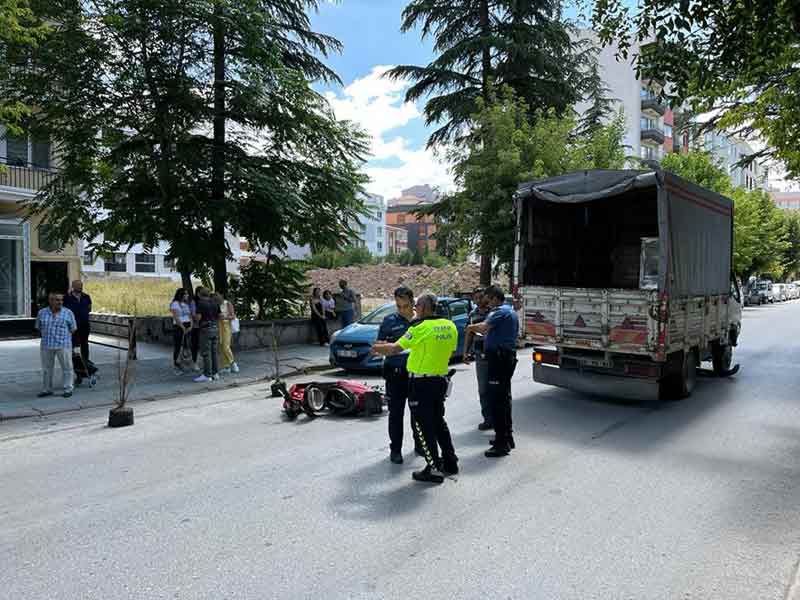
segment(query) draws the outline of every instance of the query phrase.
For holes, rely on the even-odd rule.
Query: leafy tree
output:
[[[614,114],[614,104],[616,99],[610,96],[611,91],[606,85],[601,73],[597,55],[600,49],[592,48],[584,54],[589,62],[589,66],[581,86],[584,91],[584,100],[588,103],[588,107],[579,120],[578,135],[591,135],[610,121]]]
[[[229,295],[233,300],[237,315],[244,319],[266,320],[292,317],[301,315],[304,309],[304,301],[308,291],[308,285],[301,269],[291,261],[280,259],[274,256],[268,256],[266,261],[252,261],[241,269],[241,279],[231,278]]]
[[[458,245],[498,259],[498,268],[508,269],[512,261],[514,240],[510,234],[515,228],[512,198],[520,183],[533,179],[557,175],[583,168],[621,168],[625,160],[623,143],[624,120],[621,114],[611,124],[601,127],[590,137],[574,135],[577,124],[575,115],[559,117],[555,111],[539,112],[532,122],[528,117],[529,107],[506,86],[499,97],[488,104],[478,101],[479,109],[473,118],[475,124],[473,133],[464,147],[454,149],[450,154],[459,191],[448,195],[427,210],[430,214],[447,216],[441,232]]]
[[[38,19],[31,8],[29,0],[0,0],[0,78],[13,77],[18,70],[26,68],[32,53],[49,30],[47,25]],[[23,120],[31,115],[31,107],[20,102],[0,95],[0,124],[13,134],[21,134]]]
[[[388,76],[399,79],[410,79],[415,83],[406,92],[406,101],[413,102],[427,97],[424,112],[427,124],[440,126],[429,137],[428,146],[433,147],[462,139],[470,129],[472,116],[479,110],[479,98],[486,105],[503,85],[509,85],[525,101],[531,118],[540,110],[555,109],[559,114],[568,111],[579,100],[583,43],[571,40],[569,27],[561,18],[562,0],[411,0],[403,13],[402,31],[420,28],[422,38],[433,38],[436,57],[426,66],[401,65],[389,71]],[[487,285],[491,276],[491,256],[481,255],[481,281]]]
[[[728,0],[707,0],[692,2],[685,0],[643,0],[635,10],[619,0],[599,0],[595,5],[593,20],[605,43],[618,40],[624,56],[636,40],[646,44],[637,58],[638,69],[646,76],[654,74],[670,83],[668,95],[676,106],[688,99],[698,113],[713,111],[713,117],[705,124],[706,128],[721,128],[743,136],[756,132],[767,142],[767,147],[744,160],[770,156],[785,162],[790,176],[800,176],[800,12],[800,4],[795,0],[774,0],[767,2],[732,2]],[[654,33],[659,42],[647,44]]]
[[[62,167],[58,180],[39,194],[31,207],[53,226],[60,240],[104,236],[98,250],[104,252],[139,241],[152,248],[160,239],[169,243],[183,275],[212,266],[217,287],[225,287],[224,258],[230,253],[219,234],[233,230],[257,248],[285,249],[287,242],[334,247],[350,238],[363,206],[357,195],[366,178],[359,172],[366,147],[363,135],[350,124],[336,120],[324,99],[308,81],[335,77],[316,56],[338,47],[336,41],[310,31],[305,7],[315,7],[313,0],[100,0],[90,3],[42,2],[36,13],[60,22],[39,45],[35,67],[21,77],[0,80],[0,95],[43,108],[34,126],[55,141]],[[224,68],[220,70],[219,43],[224,43]]]
[[[661,167],[665,170],[670,171],[702,187],[723,195],[730,195],[732,188],[730,177],[723,167],[718,164],[710,153],[703,151],[692,151],[687,153],[668,153],[661,161]]]
[[[412,0],[403,12],[402,30],[406,32],[419,28],[423,38],[430,37],[434,39],[434,50],[438,56],[426,66],[400,65],[389,72],[389,77],[414,80],[415,84],[407,91],[406,101],[413,102],[428,96],[424,112],[427,123],[441,125],[429,138],[429,147],[452,141],[465,133],[471,117],[476,111],[478,97],[487,102],[491,93],[503,85],[509,85],[525,100],[531,111],[553,108],[562,113],[580,98],[580,44],[570,38],[568,27],[561,18],[562,0]]]

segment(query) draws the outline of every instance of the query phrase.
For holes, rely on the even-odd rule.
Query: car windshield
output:
[[[770,288],[771,286],[770,284],[766,283],[759,283],[757,287],[757,289],[761,290],[765,290]]]
[[[359,323],[363,324],[380,325],[385,317],[398,311],[397,310],[395,304],[388,304],[373,311],[360,320]]]

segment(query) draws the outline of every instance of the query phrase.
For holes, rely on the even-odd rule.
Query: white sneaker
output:
[[[193,363],[192,368],[195,372],[199,372],[201,369],[197,362]]]
[[[214,374],[211,379],[213,381],[218,381],[220,379],[220,375],[218,374]]]
[[[193,381],[197,383],[202,383],[211,381],[211,379],[210,379],[203,374],[199,376],[194,378]]]
[[[229,368],[224,368],[220,371],[220,375],[227,375],[231,373],[231,369]]]
[[[183,370],[179,368],[176,367],[174,370],[174,374],[178,376],[180,376],[184,374]]]
[[[231,366],[230,368],[231,372],[235,373],[239,373],[240,370],[238,364],[234,362]]]

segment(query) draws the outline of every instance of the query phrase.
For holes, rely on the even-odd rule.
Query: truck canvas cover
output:
[[[523,184],[518,189],[516,200],[521,219],[535,220],[537,204],[548,203],[563,205],[619,201],[621,211],[627,210],[623,200],[630,202],[638,196],[656,198],[659,241],[659,291],[668,293],[673,297],[704,296],[729,293],[732,261],[733,205],[732,200],[699,187],[669,172],[658,170],[587,170]],[[572,242],[579,245],[582,240],[576,239]],[[532,229],[523,225],[523,231]]]

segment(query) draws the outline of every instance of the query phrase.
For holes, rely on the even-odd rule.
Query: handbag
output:
[[[240,332],[240,320],[237,318],[235,318],[230,321],[231,327],[231,334],[235,334]]]

